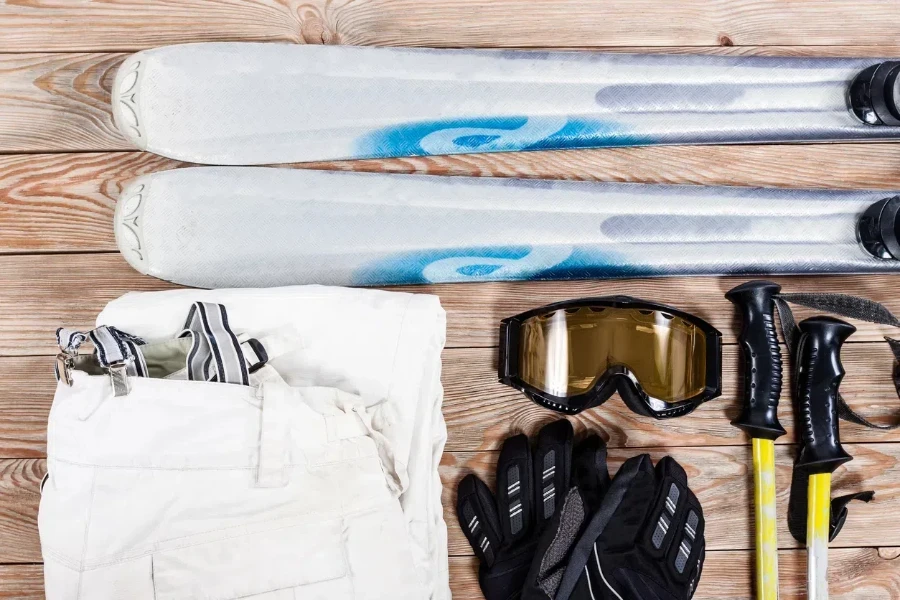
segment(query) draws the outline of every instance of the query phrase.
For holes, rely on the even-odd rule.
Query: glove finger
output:
[[[522,600],[551,600],[556,598],[570,559],[570,554],[577,541],[588,516],[581,494],[577,488],[573,488],[567,494],[561,508],[549,522],[547,528],[539,540],[527,579],[522,594]]]
[[[570,553],[568,562],[556,598],[581,598],[572,594],[578,589],[582,589],[592,580],[587,571],[593,570],[598,580],[603,580],[599,573],[600,563],[597,553],[609,550],[615,552],[632,548],[640,530],[655,484],[653,466],[648,454],[642,454],[626,460],[619,469],[604,497],[598,510],[593,512]],[[599,598],[606,598],[595,588]]]
[[[667,562],[675,580],[682,582],[689,582],[689,588],[693,591],[699,578],[705,553],[705,522],[699,501],[691,490],[687,489],[684,509],[680,511],[674,527],[675,531],[672,547]]]
[[[576,444],[573,454],[572,484],[580,490],[590,513],[599,508],[602,499],[610,485],[610,478],[607,463],[607,447],[603,439],[596,435],[592,435]]]
[[[502,535],[506,544],[514,543],[531,535],[533,490],[532,473],[532,459],[530,445],[527,436],[521,434],[505,440],[497,464],[497,507]]]
[[[574,433],[571,423],[566,420],[559,420],[543,427],[539,433],[534,456],[534,470],[536,519],[538,530],[542,531],[546,524],[555,515],[557,507],[561,503],[571,486],[572,456]]]
[[[493,565],[497,557],[497,552],[501,545],[501,531],[494,498],[486,484],[476,476],[469,474],[458,484],[457,516],[462,530],[482,564],[489,568]]]
[[[656,468],[656,474],[659,480],[655,502],[649,516],[647,531],[649,536],[648,553],[659,560],[665,557],[667,568],[674,579],[682,583],[690,582],[697,574],[697,567],[702,561],[702,556],[705,551],[704,535],[705,525],[701,506],[695,495],[687,486],[687,476],[683,468],[674,458],[667,456],[660,460]]]

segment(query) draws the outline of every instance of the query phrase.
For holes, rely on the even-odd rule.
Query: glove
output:
[[[578,444],[573,453],[573,428],[567,420],[560,420],[541,428],[533,452],[524,433],[504,441],[497,464],[497,492],[496,499],[484,482],[474,475],[467,475],[458,486],[457,513],[460,525],[480,561],[479,583],[486,600],[518,600],[530,568],[537,544],[546,526],[557,513],[558,503],[573,484],[583,487],[585,497],[599,499],[609,484],[605,443],[596,434]]]
[[[649,455],[644,454],[630,459],[623,464],[603,497],[598,509],[592,512],[590,503],[577,488],[569,492],[559,513],[548,526],[535,551],[532,566],[523,589],[522,600],[689,600],[693,595],[700,577],[705,556],[704,521],[699,501],[687,485],[687,476],[682,467],[671,457],[662,458],[654,469]]]

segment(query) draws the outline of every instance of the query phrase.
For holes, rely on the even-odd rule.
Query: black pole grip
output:
[[[798,344],[797,396],[803,444],[797,464],[811,474],[832,472],[840,465],[852,459],[841,446],[839,432],[838,397],[839,386],[845,372],[840,360],[841,346],[850,335],[856,331],[855,327],[844,321],[829,317],[820,316],[807,319],[799,324],[801,334]]]
[[[782,359],[774,319],[774,297],[782,288],[773,282],[756,280],[739,285],[726,293],[725,297],[739,308],[742,316],[742,326],[739,341],[742,350],[744,381],[744,404],[741,414],[731,423],[749,433],[751,437],[774,440],[786,433],[778,420],[777,409],[782,387]]]

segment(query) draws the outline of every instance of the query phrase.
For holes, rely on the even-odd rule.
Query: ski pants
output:
[[[250,386],[198,381],[132,378],[129,394],[115,397],[108,376],[73,372],[73,386],[59,384],[48,425],[48,474],[43,484],[39,518],[47,600],[160,600],[189,599],[225,600],[249,598],[270,600],[421,599],[429,597],[414,566],[408,530],[371,422],[358,395],[326,387],[291,387],[269,366],[265,366]]]

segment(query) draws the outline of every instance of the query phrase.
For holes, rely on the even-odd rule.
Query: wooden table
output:
[[[0,598],[43,598],[41,557],[36,525],[39,483],[44,471],[46,418],[55,384],[52,377],[53,331],[59,326],[88,327],[103,304],[127,291],[165,289],[168,284],[134,273],[116,253],[110,220],[122,182],[136,175],[181,166],[177,162],[134,151],[116,131],[109,110],[109,90],[117,65],[131,51],[178,42],[229,40],[431,46],[597,48],[614,50],[821,56],[900,56],[896,3],[885,1],[694,0],[679,2],[643,0],[306,0],[96,0],[10,0],[0,3]],[[532,432],[555,417],[495,381],[496,329],[499,318],[555,300],[591,294],[625,293],[674,304],[710,319],[726,335],[724,396],[687,417],[662,424],[631,414],[617,398],[574,420],[577,430],[598,429],[608,438],[613,467],[634,453],[672,454],[685,466],[707,516],[707,561],[697,598],[751,598],[753,528],[749,440],[728,423],[738,410],[734,313],[722,294],[740,280],[721,277],[644,281],[447,285],[415,288],[439,295],[448,313],[448,345],[444,354],[445,414],[450,434],[442,469],[450,537],[452,585],[456,599],[480,599],[475,576],[476,564],[453,515],[455,483],[468,470],[489,474],[501,440],[517,431]],[[315,168],[647,182],[900,189],[900,144],[859,144],[620,149],[404,159],[302,165]],[[875,488],[875,502],[852,505],[850,518],[831,552],[832,598],[875,599],[900,598],[900,432],[878,433],[847,424],[841,433],[854,460],[835,474],[835,494]],[[880,328],[863,324],[844,352],[846,394],[853,406],[886,422],[900,414],[900,405],[890,381],[891,358]],[[805,551],[788,535],[785,517],[795,437],[792,432],[779,440],[778,465],[782,599],[805,598]],[[895,277],[886,276],[779,278],[787,291],[844,291],[880,300],[900,315]],[[791,410],[784,405],[781,422],[792,424]]]

